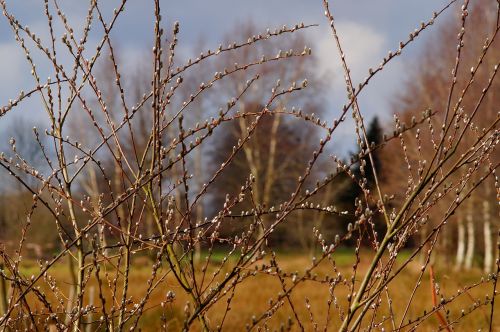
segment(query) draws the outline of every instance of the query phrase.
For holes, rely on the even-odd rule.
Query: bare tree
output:
[[[428,48],[423,56],[415,79],[409,83],[406,91],[401,94],[394,106],[397,112],[396,131],[403,126],[413,126],[417,118],[423,110],[436,115],[427,122],[428,131],[421,127],[416,134],[410,133],[400,135],[399,143],[395,141],[382,150],[384,164],[400,165],[392,170],[398,172],[399,176],[408,179],[406,184],[392,176],[385,179],[384,186],[399,191],[395,198],[396,202],[406,196],[420,176],[425,166],[423,162],[430,162],[437,148],[438,155],[442,153],[437,147],[446,132],[448,140],[452,140],[460,133],[462,140],[471,141],[482,135],[481,128],[487,128],[499,118],[494,108],[499,95],[494,92],[499,83],[491,74],[491,69],[495,70],[498,58],[496,31],[490,28],[495,26],[496,16],[491,14],[492,4],[486,1],[480,1],[469,11],[473,14],[464,17],[458,22],[442,26],[431,42],[440,44],[436,47]],[[467,269],[472,266],[477,244],[477,226],[481,219],[483,204],[470,204],[464,206],[454,219],[455,230],[448,226],[442,230],[448,235],[442,237],[440,242],[445,256],[451,253],[447,245],[448,239],[456,238],[456,267],[461,267],[464,262]],[[498,160],[498,151],[492,151],[485,171],[488,175]],[[482,191],[475,191],[471,199],[478,203],[493,199],[488,195],[479,195]],[[460,32],[458,36],[461,45],[457,51],[452,34],[466,24],[468,30]],[[442,131],[442,122],[451,123],[458,128],[451,131]],[[438,206],[442,209],[448,209],[453,197],[449,196]],[[431,226],[420,233],[422,240],[426,237],[434,223],[440,220],[433,217]],[[473,178],[473,183],[479,180],[484,183],[483,187],[494,184],[478,175]],[[458,131],[460,121],[467,124],[470,130]],[[486,222],[483,234],[492,233],[490,224]],[[459,178],[466,175],[466,168],[453,175]],[[467,145],[456,147],[461,153],[466,153]],[[453,73],[451,87],[448,70],[451,66]],[[492,88],[491,93],[485,94],[483,90],[485,86]],[[458,114],[451,116],[453,110]],[[451,232],[456,230],[456,236]]]
[[[367,68],[367,77],[357,85],[351,77],[351,68],[328,1],[322,3],[344,73],[347,95],[338,119],[322,120],[328,114],[311,114],[321,100],[315,87],[319,75],[306,74],[306,59],[314,55],[307,45],[283,42],[311,26],[303,24],[257,32],[210,49],[183,63],[176,56],[180,23],[164,28],[160,0],[154,0],[154,40],[147,79],[137,77],[127,86],[112,35],[128,0],[123,0],[110,16],[103,14],[102,2],[92,0],[79,38],[58,1],[44,1],[50,38],[47,44],[12,14],[7,0],[0,0],[3,16],[26,57],[36,87],[19,95],[0,109],[0,117],[17,110],[29,96],[38,96],[49,127],[42,141],[40,131],[33,132],[47,172],[41,172],[12,148],[0,155],[0,167],[24,188],[28,204],[18,231],[13,252],[0,245],[2,313],[0,327],[6,330],[103,330],[117,331],[153,328],[148,314],[154,311],[163,330],[283,329],[356,331],[360,329],[418,330],[437,326],[432,317],[438,317],[439,329],[451,331],[453,326],[469,328],[467,317],[478,316],[474,328],[493,330],[500,263],[498,259],[492,273],[451,291],[437,285],[440,248],[447,247],[448,226],[458,212],[465,216],[468,241],[465,265],[472,265],[477,244],[475,223],[483,204],[476,204],[484,185],[493,183],[498,197],[498,115],[495,110],[498,98],[498,40],[500,8],[485,0],[470,8],[468,0],[459,8],[458,26],[449,25],[452,48],[443,43],[437,69],[427,62],[402,96],[393,134],[373,143],[358,96],[368,88],[371,80],[405,52],[406,48],[458,1],[452,0],[414,31],[374,68]],[[292,268],[276,253],[282,248],[274,236],[280,232],[294,233],[302,215],[301,228],[310,228],[317,250],[311,260]],[[25,275],[27,241],[42,210],[60,244],[51,258],[33,264],[31,276]],[[326,154],[348,115],[354,117],[358,152],[348,161]],[[332,216],[349,216],[349,223],[335,234],[317,226]],[[348,210],[335,207],[343,189],[350,188],[357,187]],[[47,58],[52,79],[42,80],[33,52]],[[205,152],[217,161],[216,167],[207,167],[202,182],[190,172],[205,166]],[[424,284],[432,291],[429,302],[413,310]],[[348,246],[350,262],[347,269],[337,262],[340,246]],[[250,298],[257,303],[249,315],[234,304],[238,297],[247,307]],[[266,291],[262,281],[271,279],[270,299],[259,298],[254,290]],[[71,263],[72,280],[57,270],[65,258]],[[475,29],[482,29],[487,40],[479,47],[474,47]],[[103,76],[98,73],[98,61],[106,53],[110,59]],[[204,207],[216,193],[222,199],[208,212]],[[320,294],[313,306],[311,294],[302,291],[306,285]],[[93,50],[88,42],[91,33],[98,33],[97,47]],[[73,60],[72,66],[61,65],[63,51]],[[188,114],[197,107],[204,121]],[[65,31],[60,39],[54,29],[55,23]],[[199,262],[195,252],[202,246],[205,254]],[[420,265],[412,262],[419,253],[423,258]],[[297,60],[293,72],[285,63]],[[99,237],[105,230],[109,236],[103,242]],[[484,223],[485,234],[494,221]],[[227,182],[226,190],[216,187]]]

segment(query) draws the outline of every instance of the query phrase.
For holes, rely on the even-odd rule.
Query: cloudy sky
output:
[[[321,0],[254,0],[250,1],[220,0],[200,1],[196,0],[168,1],[161,1],[164,23],[169,26],[176,20],[181,23],[180,43],[181,57],[196,56],[199,52],[196,47],[201,39],[208,46],[213,49],[242,22],[251,21],[264,32],[268,27],[272,29],[286,25],[291,26],[297,23],[319,24],[318,28],[309,29],[307,36],[320,60],[320,70],[329,76],[331,89],[328,97],[329,109],[333,118],[345,101],[342,73],[333,40],[330,33]],[[331,2],[330,7],[336,19],[337,25],[355,82],[358,82],[366,76],[369,67],[376,67],[389,50],[398,48],[399,41],[407,39],[409,33],[419,26],[420,22],[429,20],[434,12],[442,8],[449,1],[437,0],[338,0]],[[431,31],[427,31],[399,58],[395,61],[372,82],[361,98],[362,111],[368,117],[376,114],[386,119],[391,115],[390,101],[400,85],[408,79],[409,72],[415,69],[417,56],[429,45],[426,41]],[[115,43],[126,57],[124,63],[132,63],[151,48],[153,32],[153,1],[129,0],[125,8],[125,13],[119,18],[112,36]],[[5,105],[9,98],[14,98],[21,89],[28,91],[35,85],[29,75],[29,68],[5,18],[1,17],[0,25],[0,105]],[[8,10],[15,15],[23,24],[40,33],[42,40],[47,40],[47,26],[42,0],[6,0]],[[77,33],[85,19],[88,1],[76,0],[59,1],[69,21]],[[37,101],[32,100],[0,120],[0,136],[3,141],[11,123],[15,118],[36,119],[32,114],[37,112]],[[101,2],[101,10],[109,18],[120,1],[106,0]],[[95,28],[91,37],[94,43],[100,39],[102,32]],[[42,72],[47,63],[40,60],[38,67]],[[431,30],[447,19],[445,15]],[[454,11],[453,7],[448,16]]]

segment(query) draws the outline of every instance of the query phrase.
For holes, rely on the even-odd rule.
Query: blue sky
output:
[[[272,29],[286,24],[290,26],[302,22],[308,24],[315,23],[321,26],[308,30],[307,36],[320,61],[320,70],[328,75],[331,88],[328,97],[329,109],[333,118],[345,100],[342,75],[336,50],[328,26],[321,0],[258,0],[246,1],[216,0],[206,1],[185,0],[181,1],[161,1],[165,27],[169,29],[174,20],[181,23],[180,48],[182,57],[195,56],[200,53],[196,46],[202,38],[205,45],[213,49],[242,22],[252,21],[264,32],[268,27]],[[433,12],[443,7],[448,1],[436,0],[349,0],[330,2],[353,75],[354,81],[358,82],[366,76],[368,68],[377,66],[389,50],[397,49],[400,40],[406,40],[409,33],[432,16]],[[391,114],[390,103],[391,99],[415,68],[418,56],[428,44],[426,40],[432,31],[426,31],[406,52],[370,83],[369,89],[361,96],[362,111],[368,118],[376,114],[383,118],[389,118]],[[113,33],[114,42],[125,56],[125,63],[133,64],[151,48],[153,32],[153,1],[129,0],[125,8],[125,13],[120,17]],[[5,105],[9,98],[14,98],[21,89],[28,91],[34,84],[29,74],[29,68],[19,47],[16,43],[4,16],[0,20],[0,96],[0,104]],[[40,33],[42,40],[47,40],[47,27],[42,0],[6,0],[8,8],[23,24]],[[13,118],[21,116],[27,121],[36,121],[39,112],[37,100],[32,100],[0,120],[0,139],[6,140],[5,135]],[[59,1],[78,36],[78,27],[82,25],[87,11],[88,1],[76,0]],[[101,10],[108,19],[120,2],[115,0],[101,1]],[[103,33],[97,29],[91,35],[91,42],[96,43]],[[47,63],[41,60],[38,66],[42,72]],[[435,25],[446,21],[445,17]]]

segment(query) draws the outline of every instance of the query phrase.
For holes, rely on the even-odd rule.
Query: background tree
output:
[[[395,123],[395,133],[406,127],[412,126],[425,110],[436,115],[420,126],[416,134],[396,134],[399,138],[388,143],[386,148],[382,149],[382,167],[391,170],[391,177],[384,177],[384,186],[396,193],[394,201],[398,203],[418,180],[424,162],[431,162],[435,149],[443,135],[439,122],[456,123],[456,129],[447,132],[445,138],[450,140],[460,135],[459,126],[463,123],[467,125],[469,130],[464,133],[463,141],[472,141],[481,135],[481,128],[488,128],[497,118],[497,106],[500,100],[500,84],[498,79],[493,79],[490,92],[483,97],[483,90],[490,80],[492,71],[498,64],[500,53],[496,30],[491,28],[497,21],[492,3],[487,1],[478,1],[471,6],[467,20],[467,33],[458,35],[459,40],[463,38],[463,48],[459,49],[462,54],[456,60],[456,32],[462,20],[450,20],[449,24],[441,26],[430,43],[437,46],[427,48],[415,70],[416,74],[395,102],[393,108],[397,116]],[[477,245],[483,242],[484,247],[481,253],[486,256],[484,270],[491,269],[492,235],[492,225],[490,220],[497,219],[493,224],[498,225],[497,218],[486,217],[490,214],[498,216],[498,206],[492,211],[487,202],[483,211],[483,203],[494,200],[493,190],[480,190],[475,192],[472,198],[476,203],[463,205],[453,219],[455,221],[444,229],[446,236],[441,237],[440,248],[443,255],[456,256],[456,267],[460,268],[464,263],[467,268],[472,267]],[[498,163],[500,155],[495,151],[482,171],[487,172]],[[435,221],[430,214],[430,223],[420,233],[420,240],[425,238]],[[439,205],[442,210],[447,209],[454,196],[450,194]],[[480,237],[477,228],[485,220],[483,233]],[[458,116],[450,116],[459,101]],[[482,183],[482,187],[493,185],[493,174],[492,179]],[[463,154],[468,150],[465,143],[460,149]],[[457,174],[454,181],[465,173]],[[456,67],[450,75],[449,69]],[[406,179],[405,185],[401,179]],[[484,237],[485,241],[479,240]]]
[[[240,213],[250,210],[253,204],[263,213],[259,218],[260,237],[269,226],[271,210],[287,200],[293,191],[296,179],[304,172],[304,168],[317,145],[325,122],[320,118],[325,115],[321,93],[325,79],[312,70],[317,66],[317,60],[314,54],[305,58],[292,56],[292,49],[303,49],[308,52],[306,41],[300,34],[284,40],[266,41],[257,45],[252,49],[237,50],[228,54],[219,62],[214,64],[212,72],[225,71],[236,63],[251,63],[271,58],[279,54],[290,53],[290,60],[282,62],[265,64],[232,77],[221,85],[221,94],[216,94],[201,107],[205,110],[210,109],[218,109],[225,99],[229,100],[238,94],[243,82],[253,75],[259,75],[259,79],[248,94],[238,100],[234,113],[238,120],[221,125],[223,129],[213,134],[212,149],[206,153],[214,171],[228,159],[234,148],[248,133],[248,129],[263,110],[271,92],[265,88],[274,84],[279,78],[282,84],[275,89],[280,89],[282,85],[299,84],[306,76],[311,87],[309,92],[298,95],[290,95],[282,99],[279,104],[266,111],[260,120],[261,125],[256,129],[248,143],[244,145],[224,171],[223,175],[214,182],[211,191],[211,208],[208,212],[212,214],[224,204],[227,194],[235,195],[244,183],[244,175],[253,175],[255,183],[252,189],[252,196],[233,213]],[[285,227],[280,227],[274,232],[269,240],[285,246],[300,244],[302,239],[312,238],[312,233],[305,234],[292,225],[298,223],[315,224],[313,215],[301,212],[294,214],[289,225]],[[248,23],[239,29],[240,34],[232,37],[238,39],[257,34],[257,30],[252,23]],[[326,172],[318,167],[311,179],[315,179]],[[232,220],[232,225],[241,225],[246,217]],[[288,116],[290,115],[304,116],[308,122]],[[233,227],[228,227],[226,231],[234,232]],[[302,246],[311,246],[306,244],[302,241]],[[232,40],[225,40],[230,44]],[[201,75],[197,73],[198,80]]]

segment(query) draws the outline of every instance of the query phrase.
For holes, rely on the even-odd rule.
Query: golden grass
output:
[[[251,277],[245,280],[237,287],[222,327],[227,331],[244,331],[246,324],[251,324],[253,317],[261,317],[269,308],[269,300],[275,302],[278,294],[282,289],[278,277],[259,272],[255,277]],[[153,292],[138,325],[144,331],[153,331],[162,330],[162,314],[166,319],[166,325],[169,331],[176,331],[181,329],[185,317],[184,310],[189,297],[177,284],[166,268],[160,268],[158,276],[167,275]],[[340,323],[339,311],[333,303],[328,313],[329,284],[315,281],[305,281],[296,287],[290,297],[300,321],[306,330],[314,330],[315,324],[318,330],[324,330],[329,315],[327,330],[337,331]],[[381,308],[375,318],[375,322],[380,322],[385,314],[388,317],[387,293],[391,296],[396,328],[400,325],[401,318],[418,277],[420,265],[413,262],[399,275],[395,278],[381,298]],[[456,272],[447,265],[437,265],[435,269],[436,280],[443,295],[448,298],[464,287],[481,280],[481,272],[477,270],[466,272]],[[147,281],[151,274],[151,262],[144,257],[134,259],[130,274],[128,295],[136,304],[144,296],[147,286]],[[458,297],[456,301],[445,306],[449,311],[447,318],[449,322],[461,317],[462,308],[467,312],[478,298],[484,303],[485,298],[492,295],[492,283],[484,283]],[[427,270],[409,308],[405,323],[432,310],[433,305],[428,271]],[[483,305],[461,319],[455,329],[459,331],[488,330],[491,305]],[[292,321],[292,330],[299,330],[299,326],[288,302],[284,300],[283,305],[270,317],[262,321],[260,327],[266,325],[272,330],[278,330]],[[282,270],[290,273],[298,271],[300,275],[311,263],[311,259],[303,255],[283,254],[277,257]],[[207,317],[211,330],[220,325],[226,309],[228,295],[208,310]],[[60,264],[52,268],[49,274],[58,280],[58,286],[63,294],[68,295],[70,280],[66,265]],[[353,254],[345,251],[333,257],[336,261],[336,268],[345,276],[350,277],[352,272]],[[349,285],[337,285],[333,291],[338,304],[345,309]],[[96,281],[92,276],[86,288],[85,304],[90,302],[90,289],[93,288],[94,297],[91,302],[100,307]],[[318,275],[318,280],[323,280],[325,275],[336,276],[331,262],[325,261],[315,271]],[[435,314],[417,328],[417,331],[438,330],[440,325]],[[363,253],[355,283],[361,279],[371,255]],[[176,295],[174,301],[163,307],[159,304],[165,301],[167,291],[173,291]],[[107,307],[113,301],[106,280],[103,285],[106,290]],[[383,326],[388,330],[393,330],[393,324],[388,318]],[[39,283],[51,299],[55,299],[44,283]],[[25,273],[36,273],[34,267],[24,266]],[[373,317],[370,311],[363,323],[365,327]],[[216,270],[217,265],[213,264],[208,271],[208,277]],[[500,319],[494,322],[494,330],[500,330]],[[114,278],[115,271],[108,266],[110,274],[109,279]],[[196,321],[191,330],[200,330]],[[42,307],[38,304],[30,297],[34,306]],[[95,313],[93,318],[98,319],[100,313]],[[292,284],[291,280],[287,280],[287,288]],[[496,300],[496,313],[500,308]],[[118,286],[124,279],[118,278]],[[308,311],[306,298],[310,307]],[[100,276],[104,276],[103,268]],[[121,296],[121,286],[118,294]],[[446,315],[443,309],[441,314]],[[113,300],[118,302],[120,298]]]

